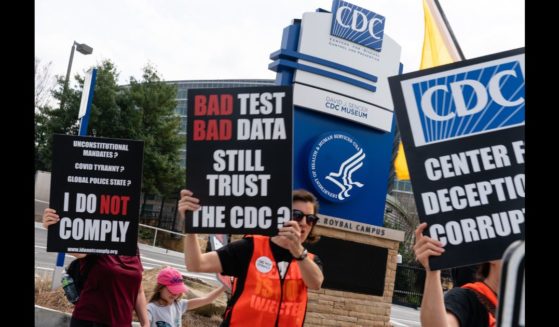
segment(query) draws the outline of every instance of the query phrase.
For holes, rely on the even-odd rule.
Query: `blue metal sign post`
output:
[[[93,98],[97,72],[97,68],[91,68],[87,73],[86,78],[84,84],[78,117],[80,122],[79,136],[87,136],[87,129],[89,121],[90,111],[91,105]],[[57,254],[56,265],[53,273],[52,290],[61,285],[60,278],[64,267],[65,253],[60,252]]]

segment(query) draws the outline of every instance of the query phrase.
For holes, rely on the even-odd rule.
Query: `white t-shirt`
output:
[[[148,303],[147,308],[148,314],[148,318],[150,322],[150,327],[182,327],[182,315],[187,311],[188,303],[188,299],[181,299],[180,301],[176,301],[172,304],[167,306],[161,306],[153,302]]]

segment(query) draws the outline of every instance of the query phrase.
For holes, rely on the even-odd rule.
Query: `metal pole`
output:
[[[70,76],[73,59],[76,44],[75,40],[71,48],[71,52],[66,75],[64,86],[60,103],[60,109],[62,109],[64,104],[65,98],[67,92],[67,88],[69,80],[69,76]]]
[[[156,228],[154,236],[153,247],[155,247],[157,234],[158,230]]]
[[[51,289],[53,290],[61,285],[60,277],[61,277],[66,254],[63,252],[59,252],[57,255],[56,264],[55,268],[53,272],[53,277],[51,285]],[[73,60],[74,52],[77,46],[84,47],[79,44],[75,40],[72,45],[70,57],[69,61],[62,95],[60,103],[60,109],[64,108],[63,107],[65,98],[67,93],[67,89]],[[80,135],[86,135],[88,119],[86,116],[84,127],[83,131],[80,123]],[[92,48],[86,46],[86,50],[78,49],[78,51],[84,54],[91,54]],[[93,86],[95,83],[95,77],[93,79]],[[89,104],[91,103],[91,99],[89,99]],[[92,72],[95,75],[96,71]]]
[[[51,285],[51,289],[53,290],[61,285],[60,278],[62,274],[63,267],[65,259],[65,253],[59,252],[57,255],[56,264],[55,268],[53,272],[53,277]],[[67,87],[71,70],[75,47],[76,42],[74,41],[71,48],[70,58],[69,61],[63,90],[62,95],[60,102],[60,109],[62,110],[67,91]]]

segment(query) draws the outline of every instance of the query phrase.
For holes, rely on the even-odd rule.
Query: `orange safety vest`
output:
[[[250,325],[264,327],[270,326],[287,327],[298,327],[303,325],[306,312],[307,300],[307,288],[303,280],[297,261],[293,259],[289,264],[282,285],[279,272],[269,243],[270,237],[251,235],[254,242],[254,248],[251,260],[248,267],[246,279],[242,292],[233,305],[227,309],[225,316],[231,315],[229,326],[233,327]],[[234,296],[237,291],[237,279],[235,278],[232,291]],[[309,258],[313,260],[313,255],[309,253]]]
[[[497,296],[485,283],[481,282],[477,282],[473,283],[469,283],[460,287],[473,290],[476,294],[481,303],[485,306],[488,312],[489,316],[489,327],[495,327],[496,323],[495,310],[498,303]]]

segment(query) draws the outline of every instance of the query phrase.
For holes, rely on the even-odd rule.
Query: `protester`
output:
[[[188,291],[180,272],[172,267],[166,267],[159,272],[157,278],[157,283],[153,294],[147,306],[148,316],[150,323],[150,327],[182,327],[182,315],[188,310],[195,309],[213,302],[226,288],[222,286],[212,291],[203,297],[188,300],[186,299],[181,299],[181,296]]]
[[[146,307],[147,303],[142,283],[142,275],[143,269],[138,248],[136,256],[112,255],[98,255],[91,268],[81,291],[79,301],[75,304],[70,323],[70,327],[99,327],[103,326],[120,327],[130,327],[132,323],[132,311],[135,310],[142,327],[148,327],[149,323]],[[46,208],[43,215],[43,227],[47,228],[59,222],[60,218],[54,209]],[[69,253],[74,256],[81,259],[80,268],[84,267],[87,254],[81,253]]]
[[[417,228],[415,232],[416,241],[414,247],[416,259],[422,264],[426,271],[426,278],[420,314],[421,326],[437,327],[444,326],[472,327],[495,326],[496,322],[496,307],[498,303],[497,297],[500,283],[501,260],[487,262],[480,265],[480,271],[479,281],[451,289],[443,296],[440,270],[433,271],[429,268],[429,256],[439,256],[445,251],[441,242],[423,235],[423,231],[427,228],[427,223],[422,223]]]
[[[453,284],[453,287],[460,287],[468,283],[474,282],[478,280],[477,273],[480,268],[480,264],[471,265],[458,267],[450,269],[450,272]]]
[[[278,235],[271,237],[255,235],[246,236],[242,239],[228,244],[218,250],[201,254],[196,235],[187,232],[185,240],[185,259],[187,268],[191,271],[208,272],[217,272],[234,277],[232,296],[228,304],[221,326],[283,326],[296,327],[303,326],[307,304],[307,289],[319,290],[323,282],[322,265],[318,257],[306,251],[303,243],[317,240],[312,234],[312,230],[317,221],[318,201],[313,194],[305,190],[297,190],[293,192],[293,205],[292,220],[279,229]],[[185,210],[197,211],[200,207],[200,201],[188,190],[182,190],[177,209],[184,219]]]

